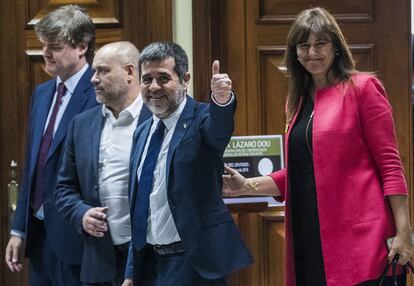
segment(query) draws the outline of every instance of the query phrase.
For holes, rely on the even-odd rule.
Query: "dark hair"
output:
[[[145,47],[142,52],[140,56],[138,64],[139,75],[141,78],[142,70],[142,64],[149,62],[158,61],[162,61],[168,58],[173,58],[175,62],[174,70],[178,76],[180,82],[182,82],[186,73],[188,72],[188,58],[185,52],[182,47],[177,44],[170,42],[154,42]]]
[[[298,60],[297,49],[297,45],[307,41],[310,33],[313,33],[323,39],[326,39],[332,42],[336,55],[331,67],[330,68],[335,80],[344,81],[350,80],[352,75],[356,73],[355,64],[352,55],[343,35],[334,17],[326,10],[319,7],[303,10],[297,16],[289,31],[287,38],[287,49],[285,55],[285,63],[290,79],[290,88],[287,100],[287,120],[290,121],[297,110],[300,96],[307,94],[313,86],[313,81],[311,75],[302,65]]]
[[[94,55],[95,43],[95,27],[90,17],[87,13],[86,10],[76,5],[64,5],[49,13],[35,25],[35,29],[37,36],[51,42],[59,42],[70,45],[74,48],[83,43],[87,45],[88,48],[85,55],[87,61],[91,63]]]

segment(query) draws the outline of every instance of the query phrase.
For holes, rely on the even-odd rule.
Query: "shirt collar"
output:
[[[72,94],[73,94],[76,87],[79,81],[89,66],[87,63],[82,67],[84,68],[81,69],[65,81],[64,83],[68,91]],[[60,82],[62,82],[61,78],[58,75],[56,83],[56,91]]]
[[[171,115],[166,118],[162,119],[165,125],[167,130],[171,130],[176,124],[178,120],[181,115],[186,103],[187,99],[185,96],[184,99],[179,106],[176,111],[174,111]],[[154,115],[153,114],[153,118],[154,124],[158,124],[158,122],[160,119]]]

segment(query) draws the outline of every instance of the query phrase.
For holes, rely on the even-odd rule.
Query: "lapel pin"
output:
[[[185,122],[183,125],[184,129],[186,129],[187,125]]]

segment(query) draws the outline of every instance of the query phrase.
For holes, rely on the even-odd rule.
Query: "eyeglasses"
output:
[[[320,40],[315,42],[313,43],[314,44],[305,42],[297,45],[296,47],[300,50],[304,52],[308,52],[311,47],[313,46],[315,50],[320,50],[327,46],[330,42],[331,41]]]

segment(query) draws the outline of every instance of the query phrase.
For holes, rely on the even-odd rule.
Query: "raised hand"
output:
[[[104,232],[108,231],[108,226],[106,220],[108,209],[108,207],[96,207],[88,210],[85,214],[82,219],[82,224],[84,231],[93,236],[98,237],[102,237],[104,236]]]
[[[229,102],[231,98],[232,85],[232,81],[231,80],[227,74],[221,74],[219,73],[220,67],[219,61],[215,60],[212,65],[212,74],[211,85],[212,95],[218,104],[225,104]]]

